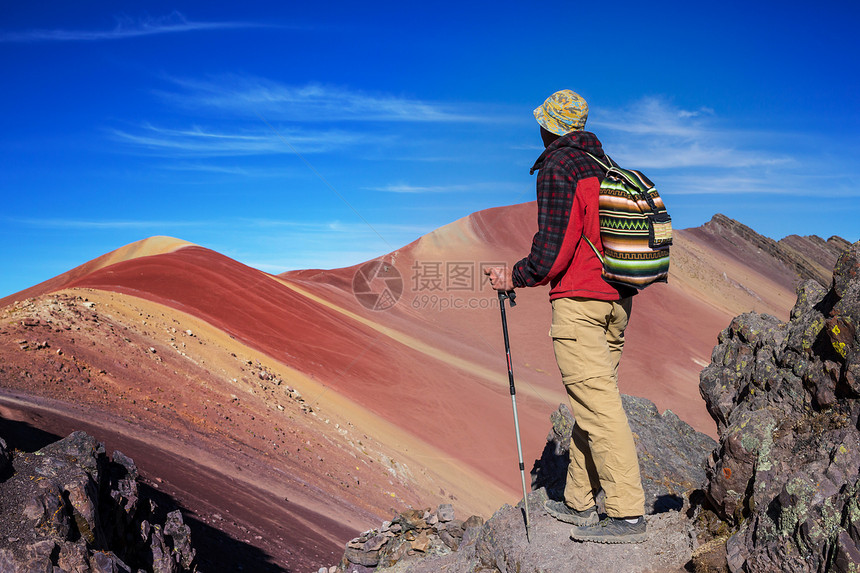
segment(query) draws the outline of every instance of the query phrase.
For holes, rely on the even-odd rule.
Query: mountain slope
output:
[[[243,502],[221,498],[243,469],[254,469],[235,483],[260,491],[267,504],[285,505],[277,523],[289,524],[286,545],[264,535],[252,544],[295,566],[325,562],[323,555],[343,550],[327,519],[358,530],[394,509],[454,502],[460,512],[485,514],[521,496],[497,298],[480,272],[486,265],[511,264],[527,253],[537,218],[534,202],[482,211],[451,223],[374,262],[343,269],[295,271],[274,277],[207,249],[173,239],[155,238],[129,245],[0,302],[0,414],[49,427],[63,410],[117,441],[118,418],[148,443],[136,450],[151,463],[137,465],[157,476],[162,460],[149,452],[167,437],[192,465],[207,473],[218,487],[171,483],[175,493],[211,522],[219,503],[231,506],[244,525],[265,533],[273,526]],[[819,259],[840,247],[839,239],[789,238],[778,244],[722,216],[700,228],[678,231],[669,284],[652,286],[637,296],[618,383],[622,392],[649,398],[662,410],[668,407],[697,429],[715,436],[715,428],[698,393],[698,373],[708,362],[717,335],[737,313],[753,310],[787,318],[800,274],[817,272],[810,255]],[[564,398],[547,333],[551,316],[546,287],[518,291],[518,304],[508,315],[525,459],[536,459],[545,445],[545,420]],[[122,449],[135,458],[134,446]]]
[[[698,372],[708,363],[716,335],[737,314],[752,310],[786,318],[794,299],[794,288],[800,277],[776,243],[718,214],[703,228],[677,231],[669,284],[651,286],[637,296],[618,384],[623,392],[648,397],[662,409],[670,408],[698,430],[715,436],[715,429],[697,392]],[[492,293],[479,271],[489,264],[512,264],[528,252],[536,221],[536,204],[525,204],[481,211],[439,229],[382,258],[400,271],[404,284],[400,302],[384,312],[368,311],[352,293],[352,280],[362,265],[328,271],[311,270],[285,273],[281,276],[339,307],[427,341],[492,370],[503,364],[498,308]],[[518,290],[519,305],[508,315],[515,374],[525,387],[532,388],[546,405],[562,399],[547,331],[550,318],[547,287]],[[468,282],[452,272],[465,267],[472,272]],[[769,242],[777,256],[760,248]]]

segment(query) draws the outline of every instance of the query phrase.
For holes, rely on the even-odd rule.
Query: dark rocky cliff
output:
[[[129,572],[180,573],[196,570],[194,549],[191,544],[191,534],[179,510],[169,511],[138,491],[137,469],[131,459],[117,451],[109,459],[102,444],[83,432],[74,433],[33,453],[7,451],[5,442],[0,438],[0,573],[44,572],[113,573]]]
[[[829,291],[813,280],[798,287],[798,299],[787,324],[767,315],[747,314],[738,317],[721,333],[710,364],[701,374],[700,390],[719,429],[720,441],[708,467],[707,498],[728,527],[726,550],[729,571],[857,571],[860,566],[860,428],[860,261],[860,243],[855,243],[837,261]]]

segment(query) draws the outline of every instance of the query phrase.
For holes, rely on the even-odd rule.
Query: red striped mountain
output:
[[[205,248],[161,236],[129,245],[39,285],[0,300],[0,432],[31,427],[61,433],[81,428],[134,458],[142,474],[195,512],[199,523],[218,528],[296,570],[339,559],[345,539],[408,505],[423,507],[451,501],[461,512],[488,515],[504,502],[514,502],[521,495],[497,299],[482,280],[483,265],[514,262],[527,253],[537,217],[534,202],[478,212],[443,227],[386,256],[381,275],[363,264],[344,269],[294,271],[274,277]],[[822,255],[840,247],[839,239],[792,238],[776,243],[718,215],[701,228],[677,231],[670,283],[650,287],[636,298],[619,384],[623,392],[648,398],[713,437],[715,429],[698,391],[698,372],[707,364],[718,334],[737,313],[752,310],[787,318],[802,271],[824,265]],[[546,288],[524,289],[508,315],[525,458],[536,459],[545,443],[548,416],[564,399],[548,338],[549,312]]]

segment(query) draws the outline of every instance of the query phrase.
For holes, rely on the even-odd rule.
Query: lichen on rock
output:
[[[827,291],[812,281],[799,285],[797,302],[786,324],[771,317],[749,313],[736,318],[720,336],[710,364],[700,375],[700,391],[717,426],[721,439],[708,464],[706,493],[710,505],[731,528],[725,551],[729,571],[856,571],[860,562],[860,508],[857,503],[860,462],[860,395],[857,374],[860,370],[860,345],[855,325],[860,324],[860,241],[851,246],[837,261],[831,288]]]

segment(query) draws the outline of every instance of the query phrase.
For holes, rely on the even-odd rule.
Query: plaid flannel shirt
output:
[[[528,287],[546,284],[552,280],[550,272],[561,248],[573,203],[574,194],[580,180],[590,177],[604,178],[604,174],[600,166],[583,151],[587,151],[599,158],[604,156],[601,143],[593,133],[582,131],[575,131],[557,139],[544,150],[531,169],[530,174],[539,169],[536,186],[538,209],[538,231],[534,237],[529,255],[514,265],[512,277],[514,287]]]

